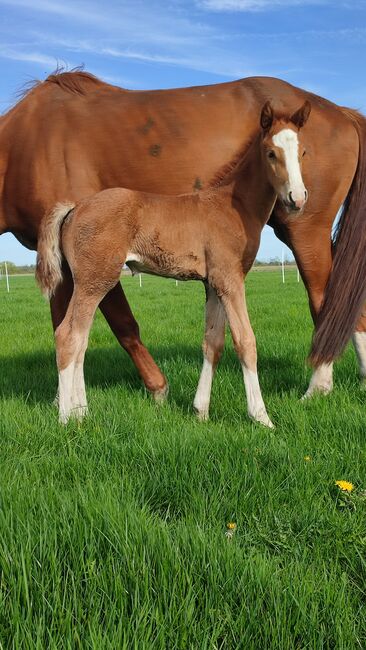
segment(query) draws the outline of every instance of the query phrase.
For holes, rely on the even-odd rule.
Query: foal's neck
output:
[[[238,163],[233,171],[228,174],[227,178],[223,180],[217,191],[225,195],[231,193],[233,206],[245,217],[258,220],[264,225],[268,221],[276,200],[276,193],[268,179],[261,152],[261,136],[259,135],[253,142],[243,157]]]

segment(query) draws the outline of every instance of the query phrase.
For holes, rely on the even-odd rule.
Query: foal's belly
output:
[[[151,254],[147,253],[143,254],[129,251],[125,262],[133,274],[138,273],[144,273],[182,280],[204,280],[206,277],[206,270],[204,260],[200,261],[197,255],[191,253],[187,253],[179,255],[174,255],[165,251],[159,251]]]

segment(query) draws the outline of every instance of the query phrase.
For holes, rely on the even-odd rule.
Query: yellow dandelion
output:
[[[227,523],[227,528],[230,530],[235,530],[236,528],[236,523],[232,522],[228,522],[230,523]]]
[[[350,493],[351,492],[354,490],[354,485],[350,482],[343,480],[337,480],[339,481],[335,481],[335,483],[342,491]]]
[[[304,459],[306,462],[310,462],[312,460],[311,457],[312,456],[306,455],[305,454]]]

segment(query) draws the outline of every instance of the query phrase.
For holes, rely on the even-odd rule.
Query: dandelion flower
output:
[[[230,523],[227,523],[227,528],[230,530],[235,530],[236,528],[236,523],[232,522],[228,522]]]
[[[310,462],[311,461],[311,457],[310,455],[306,455],[305,454],[304,459],[306,462]]]
[[[354,489],[354,485],[350,482],[343,480],[339,480],[334,483],[343,491],[349,493],[353,491]]]

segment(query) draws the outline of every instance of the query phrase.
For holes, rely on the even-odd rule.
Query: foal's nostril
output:
[[[292,196],[292,192],[290,191],[288,195],[289,203],[290,203],[292,207],[296,207],[296,203],[293,198]]]
[[[307,201],[308,197],[308,192],[305,188],[305,193],[304,191],[305,197],[305,201]]]

